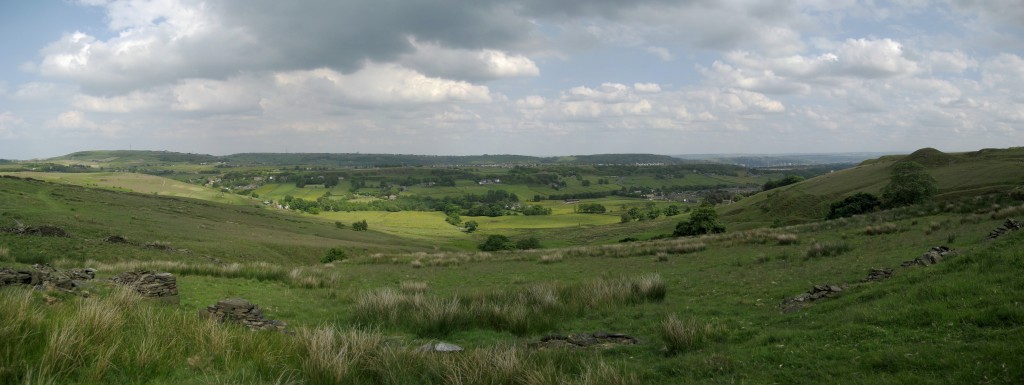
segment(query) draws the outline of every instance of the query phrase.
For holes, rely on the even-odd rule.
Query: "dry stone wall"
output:
[[[200,316],[210,318],[222,323],[236,323],[244,325],[253,330],[273,330],[285,332],[287,324],[283,321],[267,319],[265,318],[261,309],[256,305],[242,298],[232,298],[219,301],[214,305],[208,306],[206,309],[200,310]]]
[[[179,302],[178,291],[176,285],[176,279],[171,273],[161,272],[156,272],[148,270],[136,270],[122,273],[110,279],[112,282],[129,287],[137,292],[144,297],[153,298],[176,304]]]
[[[92,280],[95,276],[95,269],[80,269],[58,270],[48,265],[35,264],[29,269],[22,269],[18,270],[10,268],[0,268],[0,287],[11,285],[25,285],[40,288],[55,289],[68,292],[73,291],[80,287],[87,281]]]

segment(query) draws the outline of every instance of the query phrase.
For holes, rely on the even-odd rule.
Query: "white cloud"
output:
[[[645,51],[657,57],[663,61],[668,62],[673,61],[675,58],[673,54],[665,47],[653,46],[643,47]]]
[[[392,64],[370,64],[358,72],[348,75],[324,68],[314,70],[279,73],[275,75],[275,86],[283,93],[282,97],[292,103],[307,104],[342,102],[363,105],[418,104],[453,102],[482,103],[490,102],[492,98],[488,88],[462,81],[456,81],[426,76],[415,71]]]
[[[0,112],[0,138],[6,138],[10,139],[15,137],[15,128],[20,126],[24,123],[23,119],[19,118],[9,111]]]
[[[1019,92],[1024,88],[1024,59],[1014,54],[1005,53],[996,56],[984,62],[982,66],[982,80],[986,86]]]
[[[656,83],[635,83],[634,88],[637,92],[648,93],[656,93],[661,91],[660,85]]]
[[[415,52],[403,56],[399,61],[405,66],[418,70],[424,74],[455,79],[478,80],[488,80],[515,77],[534,77],[540,75],[540,71],[535,62],[522,55],[511,55],[506,52],[492,49],[473,50],[445,48],[436,43],[426,43],[418,42],[414,39],[410,39],[410,43],[415,47]]]
[[[835,54],[842,73],[858,77],[875,78],[887,77],[913,74],[919,71],[917,64],[905,57],[901,44],[890,39],[848,39],[840,46]]]

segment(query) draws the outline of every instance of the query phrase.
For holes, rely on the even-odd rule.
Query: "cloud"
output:
[[[655,46],[648,46],[643,48],[645,51],[657,57],[663,61],[668,62],[672,61],[676,58],[674,56],[667,48]]]
[[[15,137],[16,133],[15,129],[19,128],[23,125],[24,121],[9,111],[0,112],[0,138],[5,138],[9,139]]]
[[[411,38],[411,43],[415,48],[414,52],[403,55],[399,60],[402,65],[419,71],[427,75],[455,79],[478,81],[490,80],[513,77],[534,77],[540,75],[540,71],[535,62],[522,55],[511,55],[502,51],[490,49],[475,50],[443,48],[436,43],[420,43]]]

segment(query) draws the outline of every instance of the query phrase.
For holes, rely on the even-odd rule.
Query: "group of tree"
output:
[[[893,208],[923,203],[933,197],[937,191],[935,179],[928,174],[924,166],[915,162],[899,162],[892,166],[890,173],[890,181],[882,190],[881,199],[871,194],[862,192],[850,196],[831,204],[826,219],[833,219],[869,213],[881,208]]]
[[[620,215],[620,223],[628,223],[634,221],[654,220],[663,215],[665,213],[653,202],[646,202],[642,208],[634,206],[627,209],[624,213]],[[677,211],[674,215],[678,215]]]
[[[508,236],[497,234],[493,234],[488,236],[486,240],[482,244],[478,245],[478,248],[483,251],[489,251],[522,250],[526,250],[540,248],[541,246],[539,239],[533,236],[518,240],[519,241],[512,241]]]
[[[720,222],[716,211],[713,206],[707,205],[703,205],[691,212],[689,220],[679,222],[676,227],[673,233],[674,236],[693,236],[697,235],[721,233],[725,231],[725,226]]]
[[[581,203],[576,206],[576,212],[580,213],[601,214],[606,212],[607,210],[605,206],[599,203]]]
[[[770,180],[762,186],[762,191],[766,191],[777,188],[797,183],[806,179],[802,176],[798,175],[790,175],[778,180]]]

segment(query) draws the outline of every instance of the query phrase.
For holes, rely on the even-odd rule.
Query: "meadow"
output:
[[[953,193],[929,203],[828,221],[817,219],[796,225],[736,229],[750,222],[726,222],[726,233],[618,243],[618,239],[663,236],[688,215],[621,224],[615,214],[575,214],[561,201],[545,201],[553,215],[497,217],[474,234],[463,233],[437,212],[343,212],[312,215],[254,205],[228,205],[201,200],[0,177],[0,226],[55,224],[71,233],[69,238],[52,238],[0,233],[0,266],[22,267],[45,262],[61,268],[93,267],[99,278],[85,288],[90,297],[12,287],[0,287],[0,383],[29,384],[149,383],[154,384],[377,384],[502,384],[857,383],[1012,384],[1024,382],[1024,290],[1024,231],[1011,231],[994,240],[987,235],[1008,218],[1024,218],[1024,201],[1004,192],[965,197]],[[228,297],[242,297],[261,306],[268,318],[284,320],[293,334],[255,332],[198,318],[197,311]],[[142,268],[176,274],[181,302],[177,307],[143,299],[103,281],[120,272]],[[546,336],[597,332],[629,334],[640,343],[586,348],[552,348],[537,344]],[[476,252],[472,246],[491,231],[551,240],[541,250]],[[817,284],[843,287],[840,296],[807,303],[795,312],[783,311],[783,301],[812,289]],[[936,246],[949,246],[955,252],[937,265],[900,267]],[[415,348],[439,340],[465,347],[460,353],[427,353]],[[326,264],[319,260],[332,247],[347,250],[348,258]],[[334,222],[369,221],[369,232],[337,228]],[[870,269],[892,268],[889,280],[864,281]],[[609,209],[620,210],[639,201],[602,197]],[[123,235],[130,244],[105,243],[108,235]],[[816,178],[790,188],[818,188]],[[155,241],[171,245],[169,249],[146,248]],[[744,202],[718,207],[724,215]],[[746,199],[762,203],[765,192]]]

